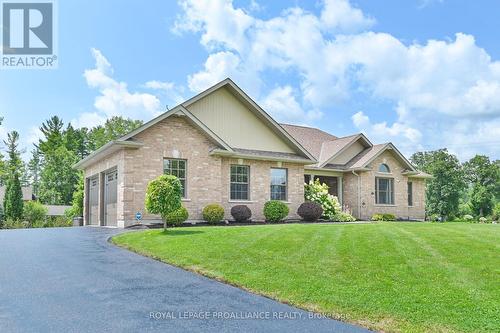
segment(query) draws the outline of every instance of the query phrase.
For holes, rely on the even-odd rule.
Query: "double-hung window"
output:
[[[180,180],[182,187],[182,197],[186,199],[186,177],[187,161],[182,159],[164,159],[163,166],[164,174],[176,176]]]
[[[245,165],[230,165],[230,200],[249,200],[249,173],[250,167]]]
[[[270,188],[271,196],[271,200],[276,200],[287,201],[287,169],[279,168],[271,168],[271,183]]]
[[[387,178],[375,177],[375,188],[376,204],[381,204],[394,205],[394,178]]]

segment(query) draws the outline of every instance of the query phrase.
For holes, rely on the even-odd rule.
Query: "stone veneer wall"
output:
[[[373,214],[378,213],[391,213],[400,218],[407,219],[425,219],[425,180],[422,179],[412,178],[402,175],[403,168],[399,162],[391,151],[385,151],[371,163],[370,167],[373,171],[358,172],[360,179],[361,197],[361,214],[359,214],[358,209],[357,177],[351,173],[344,174],[343,194],[344,204],[346,204],[352,209],[353,215],[362,219],[370,219]],[[375,177],[381,177],[394,178],[394,205],[377,205],[375,202]],[[407,181],[413,182],[413,206],[409,207],[407,203]],[[378,168],[381,163],[387,164],[391,170],[390,174],[379,173]]]
[[[187,159],[186,199],[183,199],[183,205],[188,209],[191,219],[198,219],[201,215],[201,210],[206,204],[221,201],[220,180],[221,157],[209,156],[209,152],[217,146],[210,141],[206,135],[188,123],[182,116],[171,116],[135,136],[136,140],[145,145],[136,150],[126,150],[125,155],[125,173],[124,213],[126,224],[130,224],[134,221],[136,212],[141,212],[143,216],[143,222],[161,221],[160,216],[147,214],[144,206],[145,194],[147,185],[150,181],[163,173],[163,158]]]
[[[144,207],[145,192],[148,182],[163,173],[163,158],[170,158],[187,159],[187,198],[183,200],[183,204],[188,210],[190,220],[202,220],[202,208],[209,203],[218,203],[222,205],[226,212],[225,218],[230,219],[230,210],[232,206],[239,204],[247,204],[252,211],[254,220],[263,220],[263,206],[270,196],[270,167],[277,167],[288,168],[288,203],[290,210],[289,218],[295,218],[298,206],[303,202],[304,191],[303,187],[304,175],[303,165],[298,164],[251,160],[232,159],[209,155],[210,151],[216,147],[205,134],[186,121],[184,117],[171,116],[137,135],[134,139],[145,144],[138,149],[124,149],[98,162],[85,170],[86,177],[114,166],[118,166],[118,226],[130,225],[134,223],[136,213],[140,211],[143,215],[143,222],[160,222],[160,216],[148,214]],[[251,197],[248,202],[230,202],[229,197],[230,164],[242,164],[250,166],[250,183]]]
[[[100,196],[99,205],[99,212],[103,211],[101,196],[103,195],[102,191],[104,178],[101,173],[116,168],[118,172],[117,187],[117,225],[123,227],[124,225],[123,205],[124,191],[124,176],[123,172],[124,168],[124,156],[125,150],[120,150],[95,163],[84,170],[85,189],[84,194],[84,223],[86,226],[87,222],[87,179],[96,175],[99,175]],[[103,225],[102,217],[99,213],[100,225]]]
[[[296,213],[300,204],[304,202],[304,170],[303,165],[288,163],[282,163],[266,161],[230,159],[223,159],[221,172],[222,180],[222,204],[225,210],[227,219],[231,219],[230,210],[232,206],[244,204],[252,210],[252,220],[264,220],[263,209],[265,202],[270,200],[270,168],[286,168],[288,172],[287,204],[289,208],[289,214],[288,218],[300,218]],[[235,164],[248,165],[250,168],[250,201],[234,201],[230,200],[230,164]]]

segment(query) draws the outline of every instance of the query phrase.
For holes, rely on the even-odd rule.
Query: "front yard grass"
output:
[[[140,253],[244,288],[302,308],[330,314],[342,320],[358,324],[368,328],[392,332],[498,332],[500,328],[500,232],[498,226],[458,223],[391,223],[347,225],[301,224],[237,227],[216,227],[171,229],[166,232],[162,230],[152,230],[120,234],[112,239],[114,243]]]

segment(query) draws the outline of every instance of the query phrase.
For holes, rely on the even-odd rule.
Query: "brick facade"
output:
[[[210,155],[210,151],[217,147],[205,134],[189,123],[182,117],[172,116],[137,134],[134,138],[145,145],[137,149],[123,149],[86,168],[84,173],[87,178],[114,167],[118,169],[118,226],[123,227],[134,223],[136,213],[141,211],[144,223],[161,221],[159,216],[148,214],[144,207],[144,202],[147,183],[163,173],[163,158],[185,159],[187,163],[187,172],[186,197],[183,201],[183,205],[187,208],[190,220],[202,220],[202,208],[210,203],[217,203],[222,205],[226,212],[225,218],[229,219],[231,206],[239,204],[246,204],[252,211],[254,220],[264,220],[262,211],[264,203],[270,198],[270,167],[280,167],[288,169],[288,203],[290,210],[289,218],[297,217],[296,210],[303,201],[303,191],[304,171],[303,166],[299,164],[252,160],[231,159]],[[230,202],[229,197],[230,164],[242,164],[250,166],[250,200],[246,202]]]
[[[344,175],[343,198],[343,203],[351,208],[354,216],[363,219],[370,219],[373,214],[378,213],[392,213],[399,218],[424,220],[425,216],[425,180],[416,178],[410,178],[402,174],[403,168],[401,164],[394,156],[395,155],[389,150],[383,153],[374,160],[368,167],[373,171],[362,171],[356,172],[359,176],[359,178],[351,172]],[[394,205],[377,205],[375,201],[375,177],[394,178]],[[407,186],[408,181],[413,182],[413,206],[408,207]],[[379,173],[378,168],[381,163],[387,164],[390,169],[391,173]],[[358,203],[358,182],[360,182],[360,193],[359,197],[360,206]]]

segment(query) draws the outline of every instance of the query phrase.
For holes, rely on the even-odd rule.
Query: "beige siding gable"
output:
[[[365,149],[365,145],[364,147],[359,141],[357,141],[353,143],[352,144],[329,162],[329,163],[342,165],[347,163],[353,158]]]
[[[296,152],[261,119],[225,88],[220,88],[190,105],[186,108],[199,119],[218,136],[233,148],[237,148],[279,152],[292,153]]]

